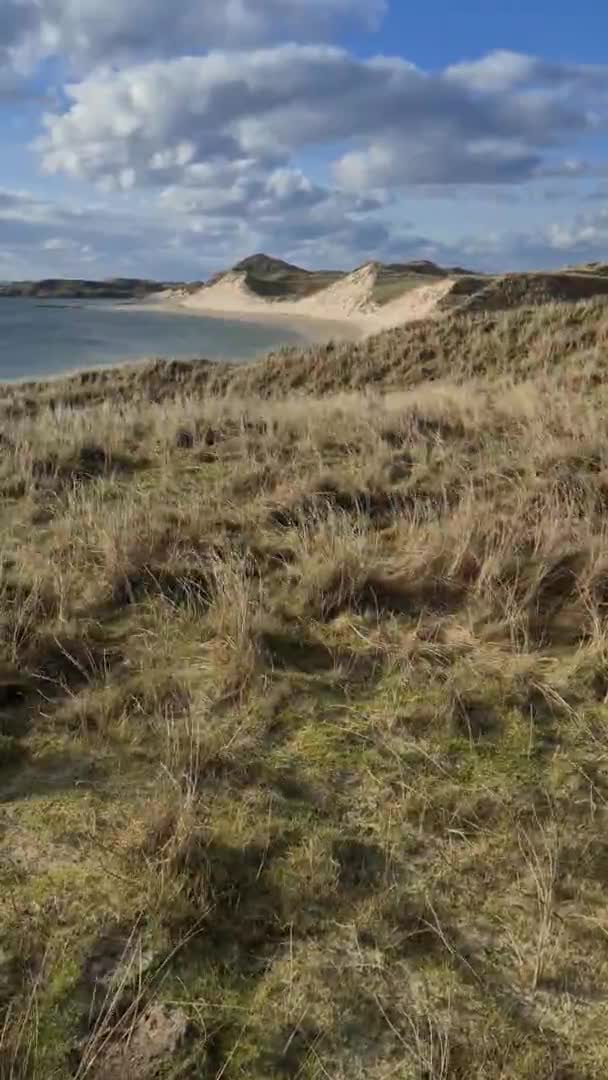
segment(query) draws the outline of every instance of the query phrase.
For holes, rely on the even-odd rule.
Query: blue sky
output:
[[[487,270],[555,266],[608,257],[608,63],[604,58],[608,16],[599,0],[463,1],[409,4],[404,0],[175,0],[0,0],[0,279],[54,275],[100,277],[121,274],[179,279],[203,277],[258,249],[310,265],[354,266],[370,258],[397,260],[424,257]]]
[[[606,36],[608,29],[608,14],[600,0],[516,0],[437,0],[433,3],[410,4],[406,0],[394,1],[377,35],[377,44],[388,51],[398,46],[399,51],[424,67],[439,68],[464,58],[471,58],[498,49],[529,53],[555,61],[603,64],[606,58]]]

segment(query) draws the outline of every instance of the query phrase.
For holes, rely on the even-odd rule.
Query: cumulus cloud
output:
[[[31,2],[22,3],[18,0],[4,0],[0,12],[0,56],[8,56],[8,51],[18,45],[25,35],[36,28],[38,21],[36,6]]]
[[[17,94],[20,84],[18,56],[19,46],[36,25],[36,17],[32,4],[23,5],[17,0],[4,0],[0,6],[0,103],[7,99],[11,99]]]
[[[438,137],[429,136],[427,140],[399,137],[375,141],[365,150],[348,152],[336,163],[334,171],[336,180],[348,190],[368,189],[380,186],[400,187],[406,184],[422,185],[426,184],[439,185],[498,183],[528,180],[534,176],[542,161],[541,154],[522,140],[503,138],[470,139],[462,143],[454,138],[448,140],[442,131]]]
[[[170,243],[186,257],[194,238],[228,261],[250,249],[268,248],[305,261],[351,262],[379,253],[402,259],[404,248],[423,257],[463,259],[466,255],[420,237],[415,231],[386,226],[392,202],[407,187],[422,195],[443,190],[446,196],[486,188],[505,194],[519,183],[554,175],[569,183],[585,175],[584,159],[570,154],[571,141],[596,132],[595,109],[602,94],[608,99],[608,68],[578,68],[551,66],[542,84],[543,65],[532,58],[502,53],[430,74],[399,58],[360,59],[337,47],[293,43],[235,53],[222,51],[96,71],[68,87],[65,111],[48,115],[38,147],[46,170],[96,182],[133,200],[146,187],[148,206],[158,205],[175,231]],[[330,164],[329,178],[312,180],[300,166],[302,157],[339,143],[344,152]],[[470,251],[480,265],[496,257],[488,240],[479,252],[474,239]],[[550,236],[533,241],[553,253]],[[522,262],[533,255],[520,244]]]
[[[260,170],[248,171],[238,166],[232,169],[225,167],[221,172],[222,183],[214,183],[220,176],[211,169],[206,170],[207,186],[170,186],[161,192],[159,198],[164,214],[170,215],[184,242],[189,235],[203,236],[217,256],[218,242],[230,262],[252,250],[268,250],[284,253],[318,265],[325,251],[330,263],[348,265],[379,250],[387,242],[388,228],[375,213],[383,206],[376,198],[354,195],[314,183],[300,170],[293,168],[278,168],[265,177]]]
[[[186,57],[131,67],[117,73],[111,70],[99,71],[66,89],[72,103],[65,114],[46,116],[47,135],[39,141],[47,169],[94,179],[113,178],[120,182],[124,168],[136,169],[138,182],[160,182],[172,175],[188,179],[189,167],[213,161],[249,159],[273,165],[285,163],[295,148],[351,133],[354,125],[373,128],[382,107],[397,107],[397,94],[391,104],[391,82],[409,77],[410,66],[401,61],[358,61],[342,50],[326,46],[290,45],[238,53],[214,52],[205,57]],[[180,154],[187,155],[188,161],[179,161]]]
[[[140,58],[177,55],[186,52],[205,52],[216,46],[233,46],[283,38],[312,40],[326,36],[332,26],[355,20],[370,28],[377,26],[385,11],[385,0],[216,0],[182,0],[172,5],[162,0],[10,0],[3,0],[0,15],[0,57],[4,46],[7,58],[24,66],[44,57],[59,56],[74,70],[84,70],[92,64]]]
[[[589,68],[552,65],[541,83],[544,66],[523,55],[499,54],[438,73],[426,73],[401,58],[377,57],[363,60],[332,46],[290,44],[238,53],[215,52],[203,57],[191,56],[99,71],[68,87],[68,109],[45,117],[46,134],[38,141],[46,170],[129,188],[141,184],[196,183],[197,170],[248,162],[267,172],[291,166],[299,151],[338,141],[353,144],[333,166],[337,184],[353,191],[418,184],[520,182],[537,175],[562,142],[597,132],[599,99],[608,105],[608,68]]]
[[[413,200],[408,212],[415,214],[415,198],[469,199],[529,197],[522,185],[534,180],[574,189],[599,172],[593,138],[604,130],[608,113],[608,66],[550,63],[533,56],[502,50],[428,72],[400,57],[363,57],[327,44],[330,27],[355,19],[372,28],[387,9],[385,0],[184,0],[173,6],[153,0],[0,0],[0,102],[43,57],[54,60],[30,82],[39,91],[46,70],[71,79],[43,121],[43,133],[36,143],[45,171],[99,186],[101,203],[78,210],[17,193],[0,192],[0,234],[4,249],[29,254],[38,273],[54,258],[57,271],[94,260],[100,269],[199,277],[255,249],[267,249],[305,263],[349,265],[372,256],[394,259],[425,257],[492,268],[510,259],[526,266],[544,254],[550,262],[587,244],[594,250],[606,239],[604,223],[576,218],[524,236],[470,236],[453,245],[440,243],[402,221],[397,205],[405,192]]]
[[[526,231],[516,230],[498,230],[463,237],[459,244],[462,259],[482,269],[493,270],[508,270],[561,268],[595,260],[605,262],[608,245],[608,207],[593,213],[564,214],[560,218]]]
[[[129,196],[122,196],[123,204],[99,203],[75,208],[66,203],[53,203],[24,192],[0,190],[0,277],[63,275],[104,277],[121,273],[177,279],[206,277],[256,250],[274,251],[309,266],[329,265],[349,268],[375,255],[397,258],[408,252],[432,257],[440,252],[440,248],[414,233],[409,225],[389,226],[373,214],[376,202],[317,187],[296,170],[292,173],[277,172],[258,191],[255,214],[215,211],[211,213],[187,200],[197,195],[196,189],[168,189],[160,196],[153,195],[144,208]]]
[[[532,79],[539,62],[535,57],[506,50],[496,50],[474,61],[463,62],[449,66],[446,70],[446,77],[451,83],[482,92],[503,92]]]
[[[555,223],[549,226],[545,233],[546,242],[555,250],[573,253],[590,252],[596,255],[600,255],[605,259],[606,250],[608,246],[608,206],[596,212],[578,214],[571,223]]]
[[[465,229],[449,241],[426,235],[411,222],[390,220],[374,211],[378,205],[365,199],[356,200],[342,192],[310,187],[316,192],[314,205],[298,205],[301,187],[308,193],[310,180],[280,174],[258,192],[257,214],[212,211],[182,201],[197,195],[192,189],[167,189],[163,195],[152,194],[144,206],[131,196],[121,196],[120,204],[101,202],[75,207],[67,203],[54,203],[24,192],[0,190],[0,278],[18,277],[143,275],[176,280],[199,279],[229,265],[255,250],[268,250],[306,266],[341,266],[349,269],[373,256],[390,262],[425,257],[446,265],[465,264],[481,270],[543,268],[605,257],[608,241],[608,208],[585,214],[562,214],[552,222],[525,232]],[[289,214],[280,209],[289,203],[293,208]],[[470,221],[470,214],[460,211],[463,220]],[[271,190],[279,188],[279,201]]]
[[[398,125],[387,123],[365,147],[346,152],[335,166],[335,176],[345,187],[357,189],[382,185],[502,183],[526,181],[540,175],[580,176],[585,168],[576,158],[554,163],[551,152],[570,140],[592,135],[605,126],[605,110],[608,103],[608,67],[546,63],[534,57],[503,51],[494,52],[473,62],[450,66],[435,78],[435,98],[429,90],[422,108],[405,104],[406,122]]]
[[[359,200],[315,186],[301,174],[278,173],[259,186],[253,215],[246,199],[238,212],[232,204],[220,209],[196,202],[200,193],[195,189],[170,188],[148,200],[144,208],[133,196],[77,207],[44,199],[22,191],[0,190],[0,234],[5,261],[12,259],[11,269],[0,277],[19,276],[21,266],[30,265],[26,274],[37,277],[64,273],[70,276],[91,274],[89,264],[94,263],[96,277],[124,273],[175,278],[199,278],[231,264],[253,250],[299,251],[306,262],[318,263],[320,252],[314,255],[314,243],[320,243],[333,253],[328,262],[348,265],[360,255],[365,258],[386,240],[387,229],[367,217],[367,213],[375,204],[370,200]]]
[[[104,272],[111,273],[134,253],[137,259],[145,258],[148,248],[160,250],[169,242],[173,234],[170,224],[155,219],[155,215],[145,216],[95,203],[78,207],[37,197],[28,192],[0,189],[0,234],[5,264],[10,257],[12,264],[8,276],[18,276],[20,266],[26,267],[26,273],[37,277],[65,272],[69,275],[85,274],[87,265],[94,262],[105,268]]]
[[[0,189],[0,223],[2,223],[2,233],[4,238],[8,227],[15,223],[26,225],[33,229],[55,224],[61,220],[61,216],[51,203],[39,199],[26,192],[4,190]]]
[[[541,58],[508,50],[494,50],[473,61],[466,61],[446,67],[445,76],[450,82],[480,92],[503,92],[523,85],[558,86],[583,84],[587,89],[595,87],[600,90],[606,90],[606,66],[597,65],[549,62]]]

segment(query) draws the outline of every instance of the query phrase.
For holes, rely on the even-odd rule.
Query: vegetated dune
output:
[[[5,385],[0,400],[0,415],[11,421],[67,405],[72,408],[135,400],[162,402],[173,397],[204,394],[287,399],[296,394],[320,396],[347,391],[413,389],[422,384],[448,378],[459,385],[477,377],[489,381],[502,378],[520,382],[540,377],[546,368],[570,379],[592,379],[601,384],[608,361],[608,303],[602,297],[576,303],[554,303],[489,312],[446,311],[444,319],[431,318],[388,329],[355,342],[333,341],[304,348],[287,346],[254,363],[233,365],[205,360],[157,360],[114,368],[87,371],[46,382],[27,382]]]
[[[594,297],[608,295],[608,277],[599,273],[584,273],[574,271],[547,273],[515,273],[503,275],[489,279],[465,278],[452,284],[448,300],[451,306],[462,298],[461,309],[468,312],[481,311],[497,311],[522,306],[539,305],[551,302],[574,302]]]
[[[156,1080],[161,1076],[213,1080],[604,1080],[607,1074],[608,654],[608,302],[595,300],[450,314],[387,330],[358,343],[283,350],[252,366],[159,361],[2,388],[0,478],[0,876],[0,1076],[6,1080]]]
[[[377,299],[376,292],[381,276],[381,266],[370,262],[316,295],[299,303],[300,310],[319,315],[332,312],[350,317],[362,317],[369,333],[390,327],[427,318],[434,313],[440,300],[450,291],[452,283],[449,277],[441,277],[433,284],[421,283],[416,280],[401,283],[402,294],[384,304]]]
[[[244,315],[312,319],[347,323],[358,328],[361,336],[369,336],[382,330],[430,318],[442,318],[448,312],[458,310],[466,312],[497,311],[558,301],[575,301],[608,294],[608,278],[599,266],[552,273],[516,273],[492,276],[475,274],[459,268],[447,270],[429,262],[386,265],[372,261],[347,274],[305,271],[265,256],[255,256],[230,271],[218,275],[200,289],[163,294],[165,298],[199,313]]]
[[[600,261],[593,261],[586,263],[578,264],[564,268],[565,272],[581,274],[590,274],[596,276],[608,276],[608,263],[604,263]]]
[[[346,271],[324,270],[308,270],[276,258],[262,254],[257,254],[244,259],[231,268],[235,271],[245,272],[248,286],[257,295],[273,300],[296,300],[313,294],[325,288],[346,275]],[[216,275],[216,279],[221,279],[221,275]]]
[[[335,321],[347,320],[358,323],[362,331],[370,334],[384,328],[428,317],[436,310],[439,300],[450,291],[452,279],[443,275],[431,285],[424,277],[404,279],[399,290],[403,293],[383,305],[375,296],[381,272],[378,264],[370,263],[322,288],[296,299],[276,298],[261,295],[250,287],[247,271],[235,270],[222,275],[207,286],[187,297],[174,295],[184,306],[202,313],[267,314],[271,316],[304,317]]]

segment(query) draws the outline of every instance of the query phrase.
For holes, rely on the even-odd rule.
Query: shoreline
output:
[[[128,357],[120,360],[104,362],[95,362],[90,365],[66,369],[62,371],[36,375],[22,375],[11,377],[0,377],[0,389],[5,388],[44,385],[88,375],[96,376],[105,372],[135,367],[141,367],[159,360],[171,360],[171,357],[158,357],[141,355],[141,357]],[[194,363],[199,362],[194,357],[190,362]]]
[[[377,295],[378,274],[374,264],[369,264],[316,293],[298,298],[270,299],[262,297],[250,289],[243,273],[229,272],[214,282],[193,292],[182,290],[167,290],[145,300],[141,306],[149,310],[181,312],[228,322],[238,320],[265,324],[269,327],[288,326],[311,343],[320,344],[331,339],[353,344],[389,329],[438,314],[438,304],[453,287],[453,279],[448,276],[426,283],[421,283],[384,302]]]
[[[96,359],[89,363],[85,360],[76,366],[54,371],[0,376],[0,386],[5,388],[52,383],[89,374],[95,374],[128,368],[143,366],[156,360],[180,359],[192,364],[200,360],[219,365],[239,366],[258,363],[271,354],[283,349],[304,349],[316,345],[323,345],[331,340],[352,343],[362,340],[370,331],[362,325],[363,319],[340,319],[324,318],[306,312],[251,310],[245,308],[237,310],[206,309],[164,296],[159,299],[147,299],[103,301],[108,308],[120,312],[155,312],[168,315],[186,315],[227,323],[242,323],[268,327],[276,331],[279,325],[296,335],[298,340],[277,341],[274,345],[262,348],[255,355],[226,357],[202,356],[191,353],[176,356],[170,352],[155,354],[147,352],[134,356],[123,356],[112,359]],[[84,298],[78,305],[87,306],[90,300]],[[72,301],[64,306],[71,307]]]
[[[322,344],[332,339],[350,342],[359,342],[375,329],[365,317],[337,319],[327,318],[303,312],[273,310],[273,306],[269,304],[268,309],[252,310],[245,307],[233,309],[208,308],[169,299],[151,300],[127,302],[115,306],[121,310],[155,310],[168,313],[180,314],[226,322],[239,322],[259,324],[274,327],[281,324],[299,334],[307,344]],[[268,352],[276,351],[272,347]],[[288,348],[290,343],[285,343]]]
[[[280,323],[300,336],[301,342],[284,342],[263,350],[255,356],[226,358],[202,357],[187,355],[176,357],[171,354],[158,355],[146,354],[105,361],[98,361],[46,374],[0,377],[0,388],[51,383],[90,374],[94,375],[114,370],[142,367],[157,360],[169,361],[177,359],[194,364],[200,362],[218,365],[238,366],[258,363],[280,348],[306,348],[313,345],[321,345],[333,340],[355,343],[367,336],[361,320],[335,320],[285,312],[251,312],[244,310],[237,312],[191,308],[176,301],[166,300],[150,302],[136,300],[115,303],[111,305],[117,311],[148,311],[155,310],[169,314],[191,315],[220,321],[250,323],[275,327]]]

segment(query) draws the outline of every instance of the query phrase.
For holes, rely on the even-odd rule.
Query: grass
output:
[[[145,364],[126,365],[121,369],[101,369],[43,383],[7,384],[0,399],[0,417],[11,423],[34,418],[40,411],[61,413],[99,404],[112,411],[115,403],[122,409],[141,401],[156,404],[204,394],[222,398],[268,400],[320,397],[351,391],[370,393],[412,389],[448,378],[459,386],[474,380],[494,383],[498,378],[517,382],[550,378],[577,393],[582,388],[602,385],[608,329],[605,301],[600,298],[586,302],[545,304],[502,312],[456,313],[431,321],[413,323],[355,343],[332,342],[303,351],[284,347],[262,361],[243,366],[158,360]],[[191,417],[184,413],[180,427],[185,443],[195,435],[207,441],[201,450],[215,460],[213,425],[197,433],[192,430]],[[5,480],[7,493],[16,492],[18,480]],[[135,427],[135,448],[141,454],[143,445]],[[96,468],[104,470],[103,446]],[[90,473],[94,465],[86,461],[83,468]],[[40,461],[32,467],[44,468]]]
[[[2,400],[0,653],[0,1077],[4,1080],[133,1077],[320,1080],[604,1078],[606,1074],[608,717],[606,349],[608,308],[596,301],[498,315],[462,316],[393,331],[366,344],[283,353],[243,369],[160,363],[6,389]]]
[[[408,272],[393,271],[389,268],[383,268],[379,272],[372,294],[372,300],[380,305],[386,304],[403,296],[410,291],[434,283],[444,275],[440,273],[436,274],[428,274]]]

